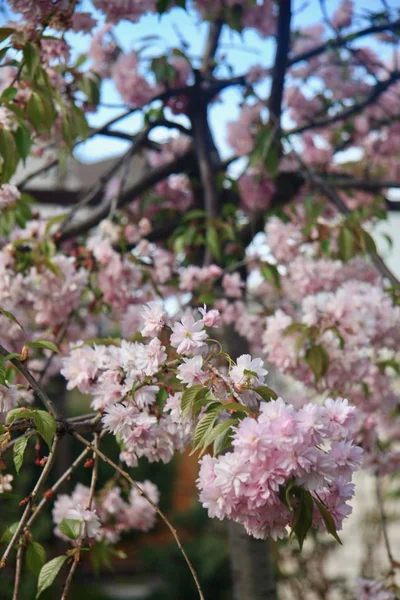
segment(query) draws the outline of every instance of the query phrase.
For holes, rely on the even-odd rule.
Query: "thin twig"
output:
[[[82,541],[80,541],[74,551],[73,561],[71,567],[64,585],[61,600],[66,600],[68,595],[75,572],[80,561],[80,556]],[[94,450],[93,455],[94,463],[92,473],[91,482],[88,500],[86,506],[86,510],[90,510],[93,502],[97,480],[98,468],[98,456]],[[96,433],[94,436],[94,448],[98,451],[100,435]]]
[[[71,567],[64,585],[62,593],[61,600],[66,600],[69,592],[70,587],[73,577],[78,565],[78,563],[80,559],[80,553],[78,548],[77,547]]]
[[[325,52],[342,46],[346,44],[350,41],[354,41],[362,37],[373,34],[389,30],[390,32],[400,28],[400,20],[395,20],[397,21],[383,23],[365,28],[356,32],[352,32],[344,37],[337,37],[327,41],[322,44],[311,49],[303,53],[296,55],[289,60],[289,66],[292,66],[300,62],[308,60]]]
[[[22,570],[22,565],[24,553],[24,544],[21,538],[18,549],[16,559],[16,566],[14,582],[14,586],[12,600],[18,600],[21,582]]]
[[[47,502],[54,494],[64,482],[68,479],[81,463],[84,459],[90,452],[90,448],[86,448],[74,461],[70,466],[63,474],[53,485],[47,492],[49,492],[47,497],[43,496],[40,502],[36,507],[32,514],[27,523],[27,528],[29,529]],[[100,434],[100,438],[105,435],[105,430]]]
[[[98,456],[94,450],[93,455],[93,461],[94,461],[93,465],[91,482],[89,495],[86,507],[87,510],[90,510],[93,502],[97,482],[98,470]],[[97,432],[94,436],[94,446],[98,451],[99,447],[100,436]]]
[[[385,513],[383,498],[382,499],[381,483],[378,475],[376,478],[376,492],[380,514],[381,519],[382,531],[386,550],[391,569],[391,571],[396,563],[394,559],[388,534],[388,524],[386,512]]]
[[[52,401],[36,380],[25,366],[18,358],[13,358],[9,360],[24,377],[28,382],[38,397],[42,402],[52,416],[56,419],[59,415]],[[10,352],[0,345],[0,354],[4,357],[8,356]]]
[[[158,506],[146,493],[132,477],[118,465],[114,462],[100,450],[95,448],[92,444],[79,434],[75,433],[74,436],[82,443],[89,448],[93,450],[101,459],[112,467],[134,487],[146,500],[153,508],[170,530],[175,540],[177,545],[185,560],[191,573],[197,589],[200,600],[205,600],[198,578],[197,574],[181,543],[179,536],[175,528]]]
[[[15,531],[4,553],[0,562],[0,568],[4,568],[11,551],[20,537],[26,525],[32,505],[33,505],[36,498],[47,478],[53,465],[56,451],[59,441],[57,434],[54,438],[51,449],[48,456],[47,461],[39,478],[34,488],[28,498],[27,505]]]

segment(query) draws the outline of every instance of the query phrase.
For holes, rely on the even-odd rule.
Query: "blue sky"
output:
[[[159,55],[168,47],[179,46],[179,36],[183,37],[190,45],[190,56],[201,56],[207,32],[207,23],[202,22],[195,13],[189,14],[178,8],[161,17],[152,14],[145,16],[136,25],[123,20],[115,29],[116,36],[125,51],[138,48],[144,43],[143,38],[156,35],[159,37],[146,52],[152,55]],[[271,66],[274,54],[274,41],[270,38],[264,41],[255,31],[247,30],[242,35],[225,28],[221,39],[220,53],[225,53],[234,74],[245,73],[253,64],[260,64],[266,67]],[[237,117],[241,95],[238,89],[230,88],[221,95],[221,102],[215,102],[210,109],[210,121],[216,142],[223,158],[230,156],[231,152],[225,140],[227,123]],[[127,143],[119,140],[99,136],[81,145],[76,152],[77,157],[86,162],[92,162],[121,153],[127,148]],[[293,0],[293,26],[297,28],[313,24],[321,20],[322,16],[319,0]],[[108,108],[102,107],[94,114],[89,116],[90,125],[97,127],[124,111],[117,108]],[[90,43],[90,35],[68,34],[75,55],[86,52]],[[356,13],[361,15],[364,10],[383,10],[383,0],[355,0]],[[106,103],[117,104],[121,101],[111,82],[105,82],[103,86],[102,101]],[[139,129],[142,121],[140,114],[136,114],[115,126],[133,133]],[[94,11],[92,1],[82,0],[79,10],[92,12],[101,25],[103,20],[101,13]],[[324,0],[330,15],[339,5],[341,0]],[[153,137],[160,140],[166,137],[167,132],[159,129],[153,133]],[[259,89],[261,95],[265,97],[267,90],[262,83]],[[392,6],[400,6],[400,0],[388,0]],[[221,75],[226,76],[230,75],[227,69]],[[367,42],[371,47],[371,39]]]
[[[125,21],[116,26],[116,34],[125,51],[141,45],[141,38],[155,34],[160,36],[160,40],[156,42],[150,51],[155,54],[161,54],[166,47],[179,45],[177,30],[190,45],[190,54],[200,57],[207,32],[207,24],[203,23],[193,14],[189,15],[179,7],[161,18],[155,15],[148,15],[142,18],[137,25]],[[267,67],[271,65],[274,53],[274,43],[271,38],[264,40],[254,31],[246,30],[242,36],[225,28],[220,45],[220,52],[225,52],[235,74],[245,73],[253,64],[260,64]],[[231,154],[225,140],[227,122],[235,119],[238,113],[238,103],[241,98],[239,90],[229,88],[221,97],[222,102],[215,103],[210,110],[210,120],[216,141],[224,158]],[[80,146],[77,155],[82,161],[93,161],[119,153],[126,149],[126,143],[102,137],[97,138]],[[294,2],[295,7],[293,21],[296,27],[309,25],[321,20],[321,12],[318,0],[300,1]],[[90,125],[99,126],[122,111],[116,109],[102,108],[94,115],[90,116]],[[86,51],[89,43],[89,36],[73,35],[71,39],[75,52],[80,53]],[[109,103],[119,103],[119,98],[111,83],[105,83],[103,89],[103,101]],[[135,115],[123,122],[123,129],[134,132],[140,127],[141,119],[140,115]],[[329,12],[333,12],[339,3],[339,0],[328,0]],[[84,0],[82,10],[94,10],[90,1]],[[159,139],[166,135],[163,131],[157,130],[154,135]],[[359,7],[368,5],[368,2],[358,1]],[[228,70],[224,75],[229,76]],[[117,127],[122,128],[122,123]],[[381,0],[375,0],[378,4]]]

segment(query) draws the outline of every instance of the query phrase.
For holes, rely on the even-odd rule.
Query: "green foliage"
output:
[[[25,408],[18,408],[8,411],[6,418],[6,423],[9,424],[21,419],[33,419],[36,428],[49,447],[51,446],[56,430],[56,423],[53,417],[48,412],[41,410],[37,410]]]
[[[42,568],[46,561],[46,552],[44,548],[40,543],[36,542],[31,542],[28,546],[26,553],[26,566],[34,575],[38,576]]]
[[[0,314],[1,314],[11,321],[16,324],[23,330],[24,328],[14,315],[10,312],[0,308]],[[7,360],[7,357],[2,357],[2,360]],[[9,355],[8,358],[9,360],[9,357],[12,355]]]
[[[29,436],[25,436],[17,439],[14,445],[13,452],[13,458],[15,467],[17,474],[18,474],[23,463],[24,456],[25,450],[29,440]]]
[[[260,271],[264,279],[268,281],[274,285],[278,289],[282,288],[281,287],[280,273],[279,272],[277,266],[270,263],[263,262],[260,266]]]
[[[61,522],[59,526],[60,531],[66,536],[72,540],[76,540],[79,536],[81,528],[81,522],[77,520],[69,519],[64,518]]]
[[[38,587],[36,597],[37,599],[41,593],[52,585],[57,576],[68,557],[66,555],[62,555],[55,558],[44,564],[40,571],[38,581]]]
[[[317,383],[320,379],[326,372],[329,366],[329,356],[327,351],[322,344],[315,344],[310,347],[306,352],[305,359],[307,363],[314,375],[315,380]]]
[[[56,345],[52,342],[45,340],[36,340],[34,341],[30,341],[25,343],[25,347],[32,348],[47,349],[53,352],[58,353],[59,353],[59,351]]]

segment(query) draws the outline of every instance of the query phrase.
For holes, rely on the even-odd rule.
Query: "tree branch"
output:
[[[208,36],[203,57],[201,67],[201,71],[204,76],[210,75],[212,73],[214,66],[214,58],[217,50],[220,37],[223,25],[222,19],[218,19],[210,22]]]
[[[198,592],[200,600],[205,600],[196,572],[182,545],[176,529],[156,503],[155,504],[146,493],[132,477],[118,465],[115,463],[107,456],[103,452],[96,448],[82,436],[78,434],[74,434],[79,441],[99,456],[102,460],[108,464],[115,470],[135,488],[139,493],[152,507],[164,522],[170,530],[176,542],[178,547],[184,558],[190,570]]]
[[[272,81],[269,102],[270,119],[277,128],[279,133],[282,108],[282,104],[284,85],[290,47],[291,18],[292,14],[291,9],[291,0],[281,0],[279,4],[279,12],[277,24],[276,43],[276,51],[274,65],[272,71]]]
[[[38,397],[44,405],[50,414],[56,419],[61,419],[52,401],[36,380],[22,362],[16,358],[9,360],[15,367],[24,377],[28,382]],[[0,355],[4,357],[8,356],[10,354],[4,347],[0,345]]]
[[[168,163],[155,167],[144,174],[142,178],[120,196],[118,207],[123,206],[131,202],[138,196],[173,173],[179,173],[186,170],[193,161],[193,151],[188,151],[183,155]],[[93,210],[89,216],[78,223],[72,224],[66,228],[56,242],[59,243],[82,234],[86,232],[96,225],[109,214],[109,202],[102,202],[98,207]]]
[[[365,108],[374,102],[396,82],[400,79],[400,71],[394,71],[389,78],[376,84],[369,95],[361,102],[354,104],[350,107],[345,109],[334,115],[314,121],[312,120],[305,124],[290,130],[284,133],[285,137],[292,135],[299,134],[309,130],[322,127],[326,127],[340,121],[344,120],[361,112]]]
[[[329,50],[339,48],[350,42],[365,36],[386,31],[397,31],[400,27],[400,19],[392,22],[388,22],[368,27],[357,32],[354,32],[342,37],[340,36],[334,38],[301,54],[296,55],[289,60],[288,66],[292,66],[300,62],[309,60],[309,59],[319,55]]]
[[[48,456],[47,461],[39,478],[34,488],[28,498],[27,505],[15,531],[4,553],[0,562],[0,568],[4,568],[8,559],[10,553],[23,531],[27,522],[31,507],[35,500],[42,486],[46,480],[54,463],[55,455],[59,442],[59,437],[55,435],[52,446]]]

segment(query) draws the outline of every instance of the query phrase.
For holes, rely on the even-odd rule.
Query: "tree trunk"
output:
[[[262,540],[258,540],[248,535],[243,526],[228,520],[228,527],[233,586],[234,600],[277,600],[276,584],[273,573],[273,564],[270,543]],[[237,334],[232,327],[226,327],[222,333],[224,347],[233,359],[250,351],[247,340]]]
[[[276,585],[273,574],[273,566],[271,556],[271,548],[269,543],[263,540],[259,540],[249,536],[241,525],[228,520],[228,526],[232,572],[234,600],[276,600],[277,596]]]

